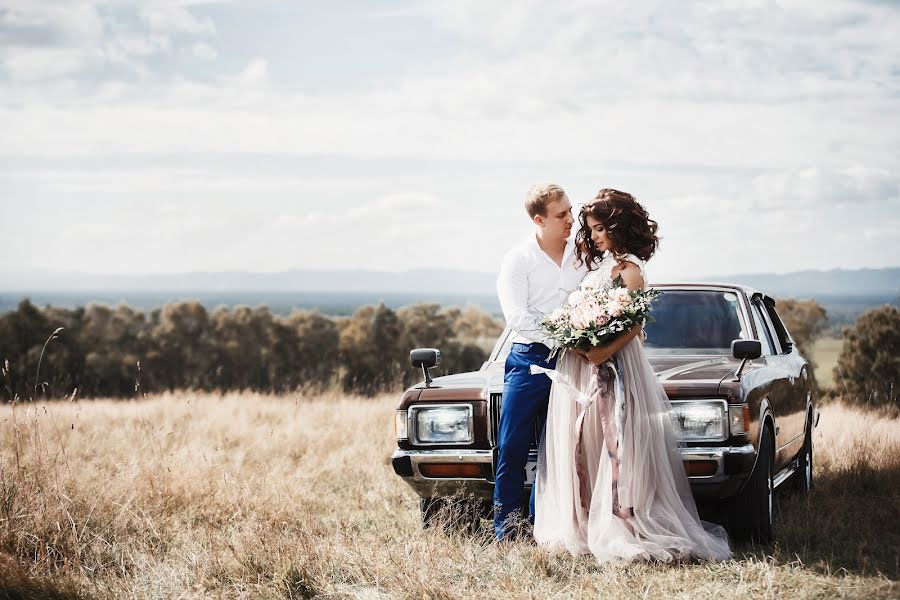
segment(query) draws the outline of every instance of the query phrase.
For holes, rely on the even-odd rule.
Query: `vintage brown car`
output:
[[[802,493],[808,492],[813,482],[812,430],[817,422],[811,365],[799,352],[775,309],[775,300],[751,288],[734,284],[675,283],[652,286],[662,292],[652,307],[655,321],[646,325],[644,345],[650,361],[671,402],[685,468],[698,505],[712,508],[706,513],[719,515],[733,537],[768,542],[775,536],[775,490],[788,483]],[[423,370],[426,380],[404,392],[395,416],[398,447],[392,457],[393,468],[419,495],[423,521],[426,527],[451,496],[456,510],[465,505],[470,525],[490,515],[497,431],[502,404],[503,366],[513,335],[505,330],[480,371],[430,378],[427,370],[440,362],[438,349],[416,349],[411,352],[412,365]],[[533,481],[537,452],[536,440],[529,459],[525,495]]]

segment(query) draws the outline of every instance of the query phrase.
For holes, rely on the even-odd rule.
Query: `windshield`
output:
[[[646,339],[644,345],[647,355],[718,355],[731,353],[731,342],[735,339],[750,339],[748,329],[742,326],[743,321],[737,293],[721,290],[672,290],[662,289],[660,295],[653,303],[651,313],[655,321],[645,326]],[[493,362],[503,361],[509,352],[514,336],[507,328],[500,337],[491,355]]]
[[[731,342],[735,339],[746,339],[751,337],[743,326],[738,296],[736,292],[704,290],[662,290],[661,294],[653,303],[651,314],[655,320],[645,326],[646,339],[644,344],[647,354],[730,354]]]

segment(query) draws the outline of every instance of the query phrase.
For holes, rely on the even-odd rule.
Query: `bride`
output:
[[[538,544],[553,549],[566,549],[573,554],[591,553],[601,562],[619,559],[671,561],[700,560],[727,560],[731,554],[723,527],[700,521],[678,449],[668,398],[648,362],[636,328],[607,346],[594,348],[588,352],[565,351],[554,370],[548,373],[553,381],[545,430],[540,446],[536,481],[534,537]],[[632,195],[612,189],[602,189],[594,201],[581,208],[576,244],[577,258],[589,267],[581,287],[602,287],[620,276],[630,290],[645,288],[644,264],[658,248],[657,225]]]

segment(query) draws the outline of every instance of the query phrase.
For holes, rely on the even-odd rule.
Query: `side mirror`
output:
[[[757,340],[750,340],[736,339],[731,342],[732,357],[739,359],[755,359],[761,357],[761,342]]]
[[[415,368],[421,368],[424,376],[426,387],[430,386],[433,380],[427,370],[440,364],[440,351],[435,348],[418,348],[410,351],[410,359],[411,365]]]
[[[731,342],[732,357],[743,360],[735,373],[735,381],[739,381],[743,370],[747,361],[761,357],[761,342],[757,340],[750,340],[736,339]]]

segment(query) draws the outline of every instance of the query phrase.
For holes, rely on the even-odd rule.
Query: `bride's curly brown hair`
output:
[[[577,265],[586,264],[590,271],[603,256],[603,252],[598,249],[591,238],[591,230],[587,223],[587,217],[592,216],[602,223],[615,249],[615,254],[632,254],[645,261],[650,259],[658,247],[659,239],[657,235],[658,223],[650,218],[648,213],[631,194],[613,189],[605,188],[599,191],[594,200],[581,208],[579,216],[580,227],[575,237]]]

